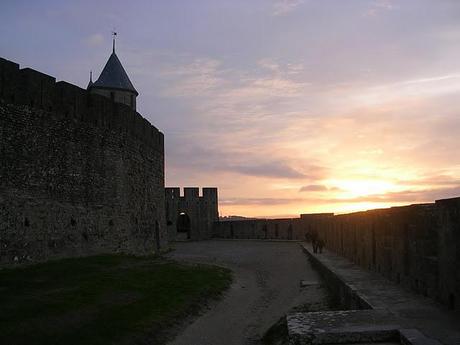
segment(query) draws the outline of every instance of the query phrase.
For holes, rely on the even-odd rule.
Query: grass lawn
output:
[[[10,345],[21,344],[58,344],[62,345],[79,344],[97,345],[102,344],[162,344],[168,331],[185,317],[198,311],[205,299],[217,297],[231,283],[231,272],[223,268],[198,265],[187,265],[152,257],[136,257],[116,255],[106,255],[89,257],[58,260],[22,268],[0,270],[0,344]]]

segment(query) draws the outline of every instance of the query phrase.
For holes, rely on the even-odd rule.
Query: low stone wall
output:
[[[411,290],[439,301],[452,309],[460,309],[460,198],[439,200],[434,203],[374,210],[341,215],[323,214],[302,215],[298,218],[289,219],[228,221],[216,223],[214,236],[221,238],[247,238],[304,240],[309,233],[316,232],[325,242],[327,248],[366,269],[379,273],[385,277]]]
[[[325,249],[322,253],[313,254],[310,243],[302,242],[300,246],[308,256],[311,262],[327,282],[332,293],[339,298],[344,310],[335,311],[299,312],[288,314],[287,319],[289,336],[292,344],[306,344],[371,343],[389,341],[394,344],[398,343],[405,344],[455,345],[460,343],[460,332],[458,314],[448,311],[441,306],[420,295],[414,294],[374,272],[363,269],[349,260]]]
[[[316,256],[311,254],[303,245],[302,249],[309,259],[313,266],[321,275],[321,276],[327,284],[328,288],[332,291],[336,303],[341,306],[345,310],[352,310],[373,309],[371,305],[355,291],[345,281],[341,279],[340,275],[335,273],[331,268],[323,264]]]
[[[381,210],[376,210],[336,216],[325,226],[318,230],[325,241],[327,248],[345,257],[362,267],[379,273],[388,279],[401,285],[411,290],[439,301],[453,309],[459,309],[460,287],[460,257],[457,253],[460,249],[460,198],[445,200],[440,200],[433,204],[414,205]]]
[[[219,238],[246,239],[269,239],[292,240],[306,240],[305,235],[315,227],[321,227],[324,222],[333,217],[333,213],[322,213],[320,214],[303,214],[298,218],[264,219],[238,220],[216,222],[214,226],[214,237]]]
[[[225,221],[217,222],[214,226],[214,237],[220,238],[237,239],[273,239],[296,240],[300,239],[299,236],[302,232],[300,228],[300,218],[298,219],[265,219],[245,220]]]

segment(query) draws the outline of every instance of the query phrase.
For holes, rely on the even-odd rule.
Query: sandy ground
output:
[[[320,282],[318,274],[313,270],[297,242],[248,241],[243,240],[237,241],[225,241],[184,242],[175,244],[176,250],[169,255],[172,259],[221,265],[230,268],[234,273],[234,282],[223,298],[209,310],[185,328],[170,344],[175,345],[237,345],[260,344],[259,340],[266,331],[270,327],[293,307],[315,298],[312,294],[311,290],[300,287],[300,281],[304,280],[312,284],[316,284]]]

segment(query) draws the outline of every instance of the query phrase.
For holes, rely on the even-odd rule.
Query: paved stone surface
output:
[[[324,250],[322,254],[309,254],[330,272],[332,272],[360,298],[364,300],[374,309],[368,312],[389,313],[393,318],[393,323],[399,325],[399,328],[416,329],[428,337],[445,344],[460,345],[460,319],[459,315],[449,311],[444,307],[430,299],[407,291],[377,274],[372,272],[366,271],[344,258]],[[309,247],[303,244],[303,248],[309,251]]]
[[[235,345],[258,344],[260,338],[266,330],[284,315],[293,307],[301,304],[315,296],[311,296],[313,289],[302,289],[299,281],[319,282],[319,276],[311,267],[297,242],[239,241],[218,241],[211,241],[180,243],[175,244],[176,250],[169,256],[174,259],[221,265],[233,269],[235,280],[224,298],[186,328],[171,344],[176,345]]]
[[[350,310],[348,311],[328,311],[304,313],[292,313],[287,316],[287,321],[290,339],[294,344],[302,343],[323,344],[362,343],[364,342],[371,343],[399,340],[399,335],[398,330],[401,327],[396,323],[393,315],[385,311],[369,310]]]

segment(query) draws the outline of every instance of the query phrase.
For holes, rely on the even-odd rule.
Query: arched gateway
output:
[[[177,232],[176,239],[183,240],[187,239],[191,239],[191,222],[190,217],[184,212],[180,212],[177,218],[176,224],[176,228]]]

